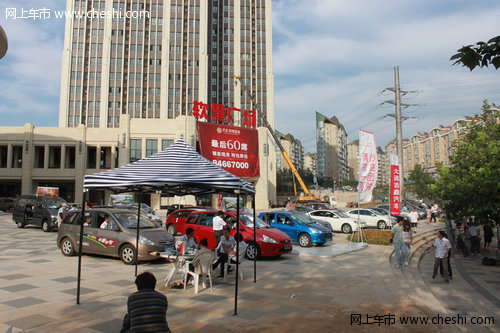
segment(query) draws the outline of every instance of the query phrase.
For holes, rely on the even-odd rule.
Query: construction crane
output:
[[[305,194],[296,198],[300,201],[317,200],[314,194],[310,193],[294,165],[274,131],[271,127],[266,118],[263,114],[258,104],[255,99],[255,95],[251,93],[251,92],[247,85],[243,81],[240,76],[235,75],[236,84],[239,81],[243,90],[247,93],[253,105],[262,121],[269,131],[274,140],[278,146],[285,160],[289,166],[293,174],[298,181],[301,187]],[[295,182],[294,184],[295,193],[296,195]]]

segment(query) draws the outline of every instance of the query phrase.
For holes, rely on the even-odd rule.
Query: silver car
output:
[[[174,237],[163,229],[156,227],[154,223],[144,215],[141,214],[138,256],[136,249],[137,213],[128,209],[106,208],[93,208],[85,211],[83,240],[82,252],[109,256],[118,257],[126,264],[134,264],[137,257],[139,261],[147,261],[160,259],[158,254],[174,244]],[[75,255],[78,251],[81,222],[81,210],[72,210],[67,214],[58,230],[57,245],[65,256]]]

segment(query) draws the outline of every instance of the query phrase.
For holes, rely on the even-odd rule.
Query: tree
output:
[[[500,213],[500,206],[497,201],[500,196],[500,126],[498,110],[492,109],[485,100],[482,108],[483,112],[468,126],[464,139],[456,148],[455,152],[450,157],[452,168],[440,167],[439,171],[440,177],[432,187],[433,193],[443,201],[445,209],[450,218],[459,219],[468,216],[475,216],[475,220],[479,225],[488,224],[492,226],[499,221]]]
[[[431,175],[423,170],[420,164],[416,164],[414,169],[410,172],[409,179],[411,181],[408,185],[409,190],[417,195],[421,199],[427,198],[427,199],[431,198],[432,194],[430,187],[434,182],[434,181]]]
[[[473,45],[464,46],[457,51],[458,53],[452,56],[449,60],[456,60],[452,65],[461,64],[471,70],[477,67],[488,67],[488,65],[493,65],[496,69],[500,69],[500,35],[491,39],[486,43],[481,41]]]

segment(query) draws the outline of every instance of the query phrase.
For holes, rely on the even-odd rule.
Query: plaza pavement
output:
[[[279,258],[258,260],[257,265],[257,283],[253,282],[252,261],[243,263],[245,279],[239,283],[238,315],[234,316],[234,275],[226,282],[214,278],[214,292],[201,288],[200,293],[195,295],[191,286],[186,290],[166,289],[162,282],[172,265],[166,262],[139,264],[139,272],[152,271],[158,279],[157,289],[168,297],[169,305],[167,317],[172,332],[343,332],[376,330],[386,332],[398,331],[419,332],[463,331],[480,332],[498,331],[499,325],[469,326],[423,324],[405,325],[398,323],[366,324],[375,315],[408,315],[433,316],[437,313],[451,315],[465,311],[480,315],[494,314],[496,320],[500,320],[498,309],[498,267],[481,266],[478,259],[457,259],[453,265],[457,267],[451,284],[429,279],[428,269],[433,257],[420,255],[432,239],[436,229],[444,225],[422,225],[408,270],[394,270],[390,262],[392,247],[371,245],[359,250],[336,255],[334,247],[347,246],[345,235],[335,234],[335,245],[302,249]],[[76,287],[77,257],[64,257],[56,245],[57,233],[45,233],[40,229],[32,227],[18,229],[8,214],[0,217],[0,332],[118,332],[126,309],[127,296],[136,290],[134,283],[134,266],[126,266],[118,259],[95,256],[83,256],[81,305],[76,305]],[[351,314],[359,314],[368,319],[360,325],[351,324]],[[478,285],[483,288],[482,292],[477,291]]]

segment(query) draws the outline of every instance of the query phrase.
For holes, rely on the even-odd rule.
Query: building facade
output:
[[[256,1],[240,0],[213,1],[193,0],[188,2],[179,0],[67,0],[67,10],[91,14],[67,18],[66,23],[62,66],[59,123],[59,128],[39,128],[27,123],[24,127],[0,128],[0,148],[5,157],[5,169],[0,174],[0,179],[12,185],[13,194],[32,193],[38,184],[59,181],[67,185],[68,198],[78,201],[82,195],[83,176],[104,169],[120,166],[159,151],[175,140],[182,137],[195,148],[197,139],[196,120],[193,116],[193,102],[198,101],[208,105],[208,121],[245,127],[244,116],[254,108],[247,94],[233,77],[240,76],[255,98],[268,122],[274,127],[274,82],[272,64],[272,21],[271,0]],[[268,148],[275,143],[258,116],[260,176],[253,179],[246,179],[256,185],[256,208],[267,208],[269,200],[275,200],[276,169],[271,161],[276,161],[275,151]],[[229,116],[219,119],[221,105]],[[112,16],[98,14],[112,12]]]
[[[317,150],[317,163],[318,178],[331,177],[337,182],[341,182],[348,179],[349,172],[348,165],[348,158],[347,135],[345,130],[336,117],[328,118],[320,113],[316,112],[316,128]]]
[[[284,135],[277,131],[275,132],[283,147],[285,151],[288,155],[294,166],[297,170],[304,169],[304,150],[300,140],[296,139],[289,133]],[[276,151],[277,160],[276,164],[278,169],[283,170],[290,170],[290,166],[288,164],[285,160],[281,152],[277,146],[277,153]]]
[[[312,172],[315,175],[317,175],[317,155],[318,154],[309,152],[304,155],[304,170],[308,170]]]
[[[359,180],[359,140],[355,140],[348,144],[348,160],[349,176],[349,180]]]

